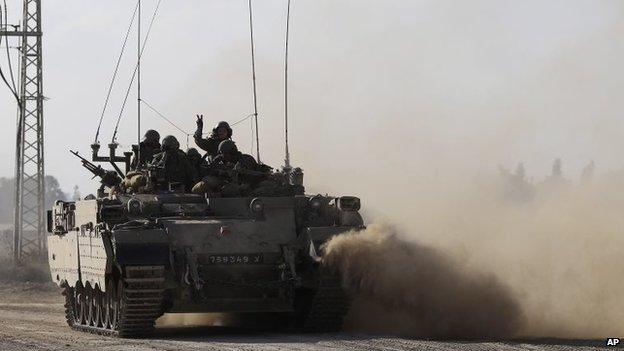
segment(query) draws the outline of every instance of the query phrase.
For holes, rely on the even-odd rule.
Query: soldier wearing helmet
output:
[[[197,115],[197,128],[194,135],[194,139],[198,147],[199,147],[206,152],[206,156],[212,157],[216,157],[218,153],[218,148],[220,143],[226,140],[231,140],[232,134],[232,130],[229,124],[224,121],[219,122],[213,129],[211,135],[207,138],[203,138],[203,115]]]
[[[189,162],[195,169],[200,176],[201,177],[205,171],[206,167],[207,167],[207,163],[205,160],[196,148],[191,148],[186,151],[187,158]]]
[[[267,166],[258,164],[252,155],[241,153],[233,140],[224,140],[219,144],[218,151],[218,155],[210,160],[210,166],[212,167],[233,169],[240,174],[246,174],[247,176],[238,177],[241,182],[254,182],[255,177],[248,177],[248,175],[253,174],[262,177],[271,172],[271,168]]]
[[[160,152],[161,145],[160,144],[160,135],[157,131],[153,130],[149,130],[145,133],[143,141],[139,144],[138,149],[135,144],[134,148],[134,156],[132,162],[132,169],[135,169],[143,167],[152,161],[154,155]],[[140,155],[140,160],[136,157]]]
[[[179,142],[175,136],[169,135],[163,139],[162,146],[162,151],[179,151],[180,146]]]
[[[219,143],[218,148],[218,153],[216,157],[212,158],[211,163],[215,163],[234,164],[240,159],[241,153],[238,149],[234,141],[228,139],[223,141]]]
[[[187,155],[180,149],[180,145],[177,139],[173,136],[169,135],[164,138],[162,142],[162,152],[155,155],[150,166],[161,170],[163,183],[167,185],[166,189],[173,184],[179,184],[183,185],[186,191],[190,191],[197,181],[198,177],[197,172],[187,158]]]

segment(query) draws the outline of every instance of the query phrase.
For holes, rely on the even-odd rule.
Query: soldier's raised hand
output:
[[[194,134],[194,138],[200,138],[202,137],[203,127],[203,115],[198,114],[197,116],[196,114],[197,120],[196,119],[197,128]]]
[[[197,119],[196,122],[198,131],[203,129],[203,115],[198,114],[197,116],[196,114]]]

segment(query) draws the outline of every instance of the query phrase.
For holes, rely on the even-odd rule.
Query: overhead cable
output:
[[[13,88],[13,89],[17,94],[17,89],[14,76],[9,48],[8,38],[5,37],[6,47],[6,53],[8,65],[9,72]],[[4,21],[5,27],[9,28],[8,27],[8,8],[6,4],[6,0],[3,0],[4,6]]]
[[[16,100],[19,107],[20,105],[21,107],[20,99],[18,95],[17,91],[15,87],[15,84],[11,85],[7,79],[3,71],[1,65],[0,67],[0,77],[12,94]],[[5,4],[4,11],[3,10],[1,6],[0,7],[0,28],[4,28],[3,27],[7,17],[6,14],[6,6]],[[5,39],[6,45],[8,49],[8,40],[5,36],[1,35],[0,36],[0,44],[2,41],[3,36]],[[12,73],[11,71],[11,75],[12,77]],[[4,13],[4,18],[3,16]]]

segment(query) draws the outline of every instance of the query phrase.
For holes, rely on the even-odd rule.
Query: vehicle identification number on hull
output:
[[[225,265],[252,264],[263,264],[264,260],[263,254],[258,253],[256,254],[241,254],[219,255],[209,255],[207,264],[218,265]]]

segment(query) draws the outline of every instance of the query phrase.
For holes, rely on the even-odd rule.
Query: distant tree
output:
[[[524,181],[525,179],[526,172],[525,171],[524,164],[521,162],[520,162],[517,167],[515,173],[516,178],[520,181]]]
[[[561,179],[563,178],[562,169],[562,162],[560,158],[557,158],[553,163],[551,177],[553,179]]]
[[[593,160],[583,169],[581,176],[581,184],[586,184],[590,183],[593,178],[595,168],[595,164]]]
[[[531,181],[527,180],[524,164],[521,161],[517,166],[514,173],[512,173],[507,169],[499,165],[499,172],[502,188],[502,196],[505,201],[518,204],[528,202],[534,198],[535,192],[535,188]]]
[[[55,177],[47,175],[49,176],[45,176],[44,183],[45,181],[45,195],[44,199],[45,207],[48,208],[52,207],[55,201],[59,200],[66,201],[69,196],[63,192],[58,181]]]

